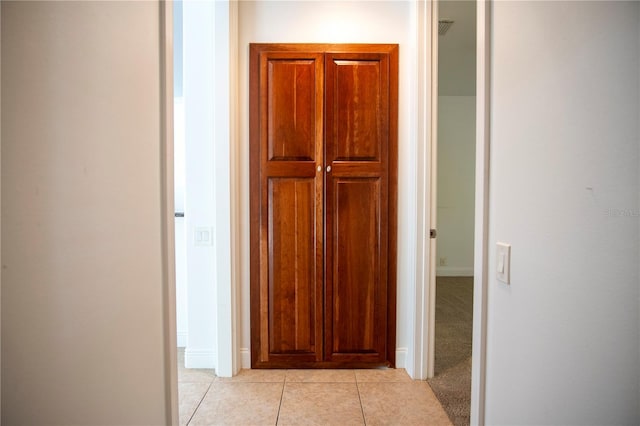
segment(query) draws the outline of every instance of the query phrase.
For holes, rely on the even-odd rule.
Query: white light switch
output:
[[[196,227],[194,233],[194,245],[199,246],[209,246],[213,245],[213,235],[212,228],[208,227]]]
[[[496,276],[498,280],[510,285],[510,257],[511,245],[509,244],[497,242],[496,263],[497,264],[496,271]]]

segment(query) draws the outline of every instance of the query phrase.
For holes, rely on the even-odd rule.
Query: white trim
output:
[[[187,347],[185,350],[185,368],[205,368],[209,369],[213,365],[216,358],[215,350],[209,349],[191,349]],[[217,368],[216,373],[217,375]]]
[[[437,171],[438,163],[437,159],[438,135],[438,60],[439,2],[434,0],[431,21],[431,77],[430,110],[431,122],[429,144],[430,153],[429,162],[429,217],[430,229],[437,229]],[[436,239],[430,239],[430,246],[429,255],[427,259],[429,267],[428,296],[428,326],[427,365],[427,377],[432,378],[435,374],[435,320],[436,298]]]
[[[433,375],[434,360],[435,290],[435,269],[434,242],[427,237],[428,230],[435,221],[435,190],[430,174],[436,171],[430,166],[435,158],[435,134],[437,130],[437,113],[435,109],[437,96],[437,62],[437,1],[417,0],[417,17],[418,115],[418,140],[417,195],[418,205],[416,230],[419,236],[415,290],[414,345],[409,354],[413,356],[410,374],[414,379],[424,379]],[[489,115],[490,17],[491,5],[490,0],[478,0],[477,29],[476,164],[474,274],[474,292],[471,421],[471,425],[484,425],[485,414],[486,348],[487,318],[487,270],[489,159]]]
[[[231,242],[231,158],[232,134],[231,105],[233,96],[231,90],[231,65],[234,61],[234,53],[231,49],[233,34],[230,23],[231,19],[230,1],[215,1],[214,6],[215,31],[214,42],[214,73],[213,80],[215,97],[214,102],[214,153],[213,166],[216,171],[214,179],[214,197],[216,201],[215,218],[215,255],[214,259],[216,279],[216,320],[217,330],[216,337],[217,359],[215,363],[217,376],[230,377],[237,372],[235,349],[235,317],[234,313],[235,293],[232,279]]]
[[[399,347],[401,348],[396,348],[396,362],[395,364],[396,368],[401,368],[406,369],[407,367],[408,348],[404,347]]]
[[[1,348],[2,344],[1,343],[1,337],[0,339],[0,367],[2,364],[1,359],[1,355],[2,351]],[[0,419],[2,418],[2,414],[1,403],[0,404]],[[0,401],[2,401],[2,397],[1,386],[0,387]],[[1,45],[2,45],[0,36],[0,59],[1,57]],[[0,294],[2,293],[1,288],[1,273],[0,276]],[[1,117],[2,115],[0,111],[0,129],[1,127]],[[0,242],[1,240],[1,223],[0,225]],[[1,75],[1,69],[2,69],[0,60],[0,77]],[[0,208],[2,203],[1,202],[2,198],[0,195]],[[1,6],[0,9],[0,23],[1,21]],[[0,155],[0,165],[1,163],[1,153]],[[0,384],[2,381],[0,376],[0,378]],[[2,33],[0,27],[0,34]],[[0,141],[0,148],[2,145]],[[0,253],[0,260],[2,257]],[[0,324],[0,331],[2,328]],[[1,247],[0,252],[1,254]],[[0,97],[1,100],[1,94]],[[1,77],[0,80],[1,82]],[[0,91],[1,93],[1,88]],[[0,133],[1,135],[1,130]],[[1,177],[1,172],[0,175]],[[1,184],[0,187],[1,189]],[[0,210],[1,212],[1,207]],[[1,302],[0,305],[1,307]],[[1,319],[1,314],[0,317]],[[0,375],[1,377],[1,372]]]
[[[164,308],[164,356],[166,423],[179,425],[176,324],[175,247],[174,195],[173,106],[174,102],[173,95],[173,0],[159,2],[160,54],[160,76],[161,80],[160,97],[161,108],[160,113],[160,139],[161,161],[160,168],[162,195],[162,249]]]
[[[251,369],[251,356],[250,349],[248,348],[240,348],[241,366],[241,368],[246,369]]]
[[[184,331],[179,331],[175,334],[177,334],[177,347],[180,348],[184,348],[187,346],[188,332]]]
[[[473,267],[456,267],[445,266],[441,267],[436,267],[436,276],[449,277],[470,277],[474,276],[474,271]]]
[[[2,339],[0,339],[0,367],[2,364]],[[2,38],[0,35],[0,58],[2,58]],[[0,294],[2,294],[2,274],[0,274]],[[0,402],[0,419],[2,419],[2,405]],[[2,114],[0,111],[0,129],[2,126]],[[2,401],[2,386],[0,386],[0,401]],[[0,22],[2,22],[2,9],[0,6]],[[0,224],[0,241],[2,241],[2,233],[1,231],[2,227]],[[0,75],[2,75],[2,65],[0,59]],[[2,204],[2,196],[0,196],[0,208]],[[2,164],[1,157],[2,159],[2,155],[0,154],[0,164]],[[2,34],[2,30],[0,27],[0,34]],[[1,244],[0,245],[0,252],[2,251]],[[0,377],[0,383],[2,383],[2,378]],[[0,330],[2,330],[2,326],[0,324]],[[0,141],[0,147],[3,145]],[[0,376],[3,374],[0,371]],[[2,256],[0,253],[0,260]],[[0,77],[0,81],[3,79]],[[0,135],[3,133],[0,131]],[[0,148],[0,152],[3,150]],[[0,88],[0,92],[2,91]],[[2,99],[1,95],[0,99]],[[1,172],[0,176],[2,176]],[[2,188],[1,184],[0,188]],[[2,211],[1,207],[0,211]],[[0,306],[2,306],[1,302]],[[2,318],[1,314],[0,318]]]
[[[489,185],[490,167],[489,161],[490,145],[490,92],[491,0],[479,0],[477,4],[477,37],[476,142],[475,238],[474,263],[474,298],[471,393],[471,416],[470,421],[472,425],[484,425],[485,421],[486,354],[487,350],[487,308],[488,286]]]
[[[240,303],[240,294],[241,274],[240,257],[241,237],[239,208],[240,204],[240,196],[237,167],[239,167],[238,154],[239,145],[237,141],[240,130],[239,110],[240,106],[238,77],[239,47],[239,18],[238,1],[229,1],[229,70],[230,76],[228,84],[230,97],[229,102],[230,136],[229,140],[230,146],[229,151],[230,173],[230,211],[231,215],[230,224],[230,247],[231,251],[230,260],[230,269],[231,300],[230,321],[232,340],[231,350],[232,364],[232,374],[236,376],[243,364],[243,360],[240,348],[241,336]]]
[[[430,67],[431,55],[432,18],[434,2],[425,0],[415,0],[416,64],[416,109],[417,113],[416,192],[416,231],[417,239],[416,256],[415,303],[411,317],[413,342],[408,350],[407,371],[413,379],[426,379],[428,363],[426,354],[429,340],[429,334],[427,316],[429,312],[429,271],[428,262],[431,252],[431,241],[429,237],[430,221],[430,186],[429,165],[430,157],[429,146],[431,122],[430,108],[432,71]]]

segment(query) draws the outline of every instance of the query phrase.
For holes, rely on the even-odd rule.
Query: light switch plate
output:
[[[210,227],[195,227],[194,232],[194,246],[209,246],[213,245],[213,229]]]
[[[510,284],[510,259],[511,245],[509,244],[499,242],[497,243],[496,260],[496,276],[498,280],[507,284]]]

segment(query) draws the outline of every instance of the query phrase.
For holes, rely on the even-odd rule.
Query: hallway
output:
[[[427,383],[423,381],[412,381],[403,369],[348,370],[242,370],[238,376],[231,378],[216,378],[212,370],[193,370],[184,368],[184,353],[180,348],[179,357],[179,385],[180,425],[208,425],[215,424],[238,425],[379,425],[387,424],[400,425],[451,425],[449,419]]]

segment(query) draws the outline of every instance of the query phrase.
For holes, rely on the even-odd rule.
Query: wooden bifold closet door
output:
[[[352,368],[395,364],[395,343],[396,255],[398,46],[389,45],[251,44],[250,49],[250,152],[251,336],[253,368]]]

